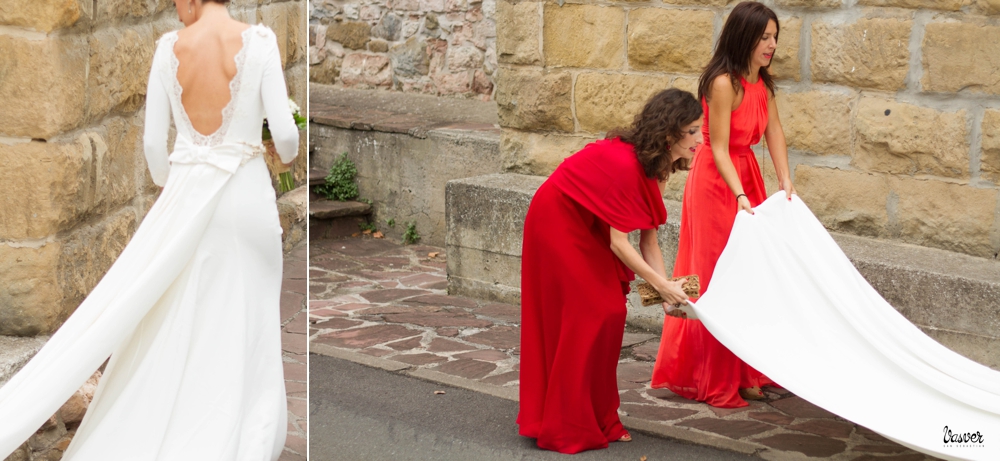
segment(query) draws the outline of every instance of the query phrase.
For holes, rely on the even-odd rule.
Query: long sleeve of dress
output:
[[[266,61],[261,83],[261,95],[270,132],[277,151],[283,163],[290,163],[296,156],[298,152],[299,134],[289,107],[286,86],[283,71],[281,65],[280,52],[275,40],[272,46],[268,46]]]
[[[167,141],[171,112],[168,95],[154,64],[154,68],[150,73],[146,96],[146,106],[144,136],[144,152],[148,167],[154,183],[162,188],[167,180],[169,169],[167,146]],[[154,63],[158,61],[154,58]]]

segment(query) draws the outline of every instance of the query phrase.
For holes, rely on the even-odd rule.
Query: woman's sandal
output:
[[[630,442],[632,441],[632,437],[626,431],[626,434],[620,437],[617,441],[618,442]]]
[[[765,399],[765,395],[760,388],[755,386],[751,388],[739,388],[739,395],[745,400],[761,400]]]

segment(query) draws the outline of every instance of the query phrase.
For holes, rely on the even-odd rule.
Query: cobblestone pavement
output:
[[[280,308],[284,370],[288,408],[288,430],[285,449],[278,461],[305,461],[307,452],[307,336],[306,294],[307,290],[307,246],[304,240],[285,254]]]
[[[519,345],[519,306],[446,295],[445,250],[427,246],[401,246],[388,241],[365,237],[312,242],[310,252],[310,336],[312,343],[361,353],[490,385],[516,390],[518,383]],[[827,412],[782,389],[765,387],[766,400],[750,402],[749,408],[721,409],[682,398],[666,389],[651,389],[649,383],[660,340],[656,334],[626,331],[618,371],[622,418],[626,427],[663,428],[657,432],[699,443],[756,454],[764,459],[804,459],[811,457],[857,461],[916,461],[930,458],[887,440],[873,432]],[[845,386],[845,391],[858,392],[857,386]]]

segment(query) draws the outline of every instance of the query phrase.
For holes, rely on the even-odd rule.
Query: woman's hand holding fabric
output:
[[[745,211],[751,214],[755,214],[754,213],[753,209],[746,195],[740,195],[738,199],[737,198],[738,211]]]
[[[797,194],[791,179],[790,178],[786,178],[779,181],[779,188],[784,191],[785,191],[787,199],[790,201],[792,196],[793,195]]]
[[[685,302],[689,299],[683,290],[682,286],[684,282],[684,279],[676,281],[663,280],[660,286],[654,286],[660,295],[664,300],[664,311],[666,312],[666,306],[673,306]]]

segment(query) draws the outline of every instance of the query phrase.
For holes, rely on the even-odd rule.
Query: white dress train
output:
[[[261,126],[265,113],[280,157],[287,163],[297,154],[298,132],[291,117],[275,34],[263,26],[252,26],[242,33],[243,47],[236,56],[237,73],[230,85],[231,100],[223,111],[223,123],[217,132],[207,137],[194,130],[180,102],[182,89],[176,79],[177,60],[173,52],[177,32],[166,33],[157,43],[147,92],[145,151],[154,183],[165,187],[124,251],[94,290],[31,361],[0,390],[0,459],[4,458],[31,436],[110,355],[94,398],[63,459],[69,461],[276,460],[285,442],[287,416],[280,339],[279,297],[282,274],[281,231],[270,177],[261,153]],[[178,130],[174,152],[167,157],[167,136],[171,115]]]
[[[916,450],[946,459],[1000,460],[1000,373],[951,351],[923,333],[883,299],[858,272],[825,229],[796,195],[790,203],[780,191],[755,209],[755,215],[739,213],[727,245],[719,259],[709,291],[693,306],[698,316],[716,338],[745,362],[805,400]],[[981,434],[984,442],[945,442],[946,430],[954,434]],[[863,391],[845,393],[844,386],[863,385]]]

